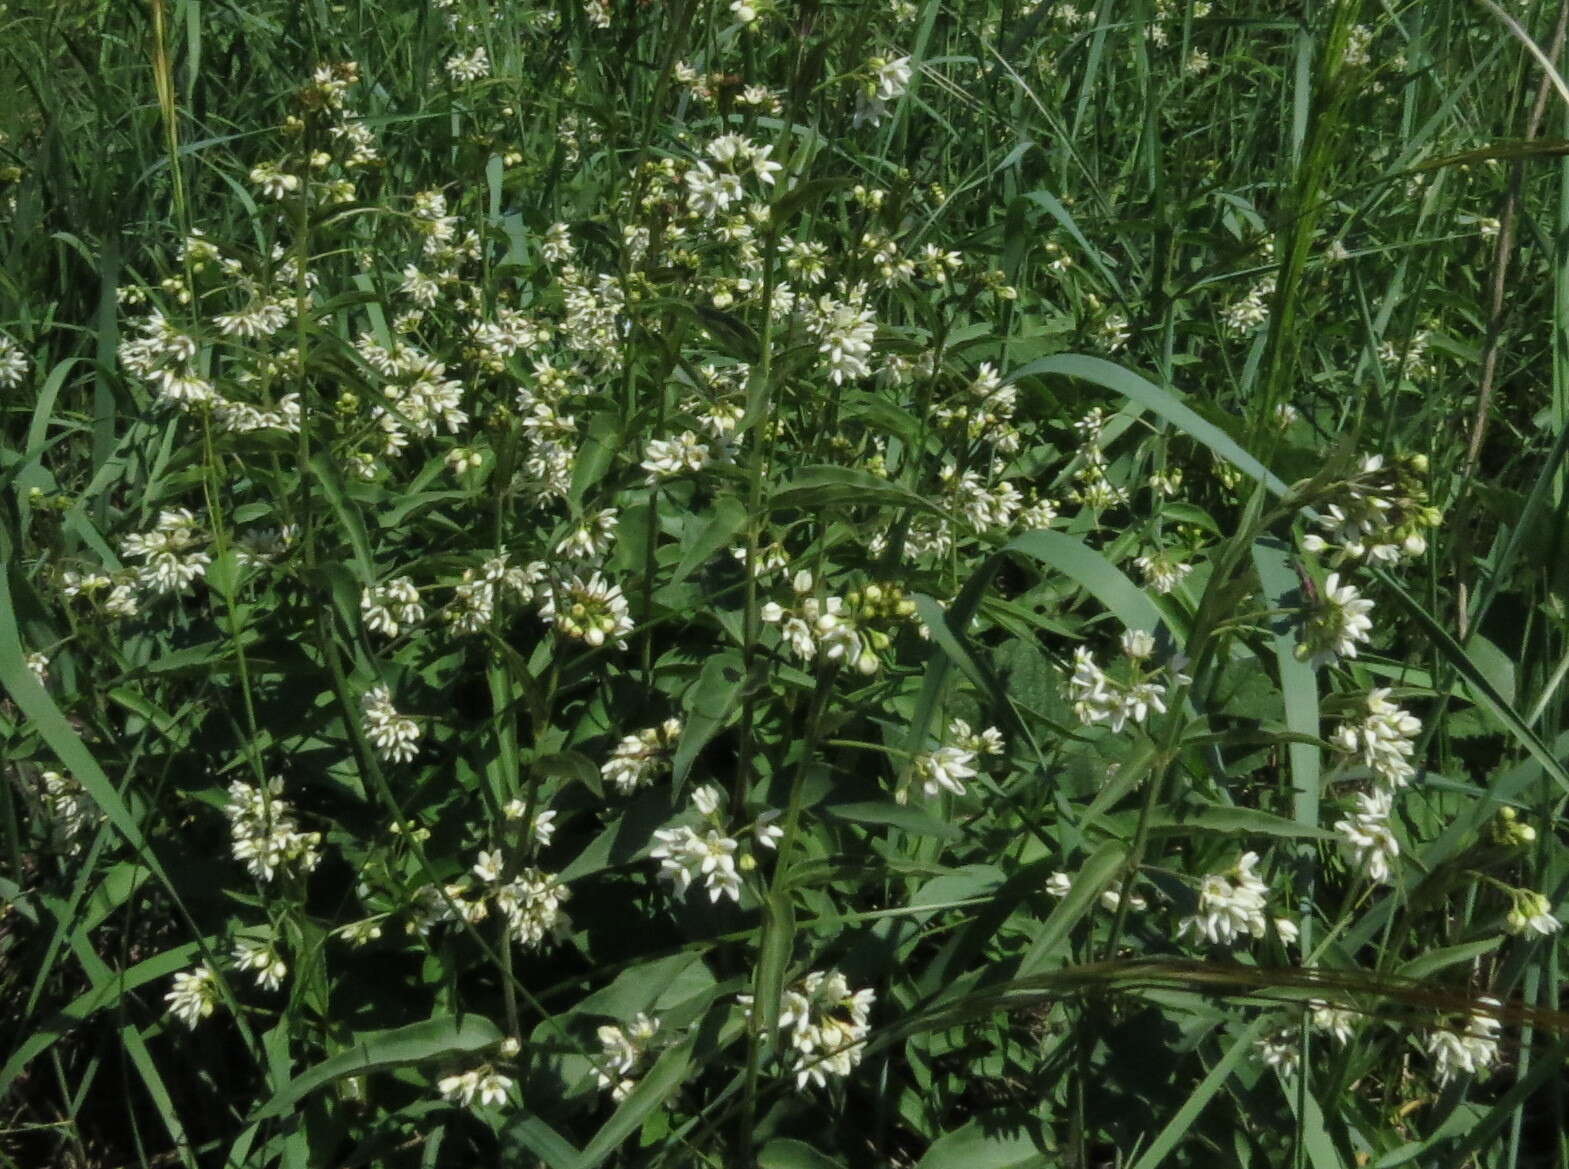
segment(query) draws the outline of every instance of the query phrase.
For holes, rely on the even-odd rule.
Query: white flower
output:
[[[488,884],[493,884],[500,881],[504,868],[504,857],[498,852],[480,851],[477,860],[471,870],[477,879]]]
[[[1470,1015],[1461,1030],[1442,1028],[1428,1031],[1423,1043],[1434,1062],[1434,1075],[1440,1085],[1446,1084],[1459,1073],[1474,1074],[1485,1073],[1497,1062],[1499,1054],[1498,1033],[1501,1027],[1497,1018],[1490,1014],[1478,1012]],[[1482,998],[1479,1003],[1495,1008],[1500,1005],[1496,999]]]
[[[21,385],[30,368],[30,363],[23,351],[8,335],[0,332],[0,389],[15,389]]]
[[[657,727],[649,728],[621,739],[613,751],[612,757],[602,765],[601,772],[604,778],[616,788],[619,794],[627,796],[640,787],[650,785],[655,778],[669,767],[668,753],[682,732],[681,720],[672,718]]]
[[[755,846],[760,848],[775,849],[784,835],[784,831],[776,822],[781,815],[778,809],[770,809],[761,813],[754,822],[753,829]]]
[[[402,629],[419,623],[426,614],[417,588],[409,577],[403,576],[392,579],[381,585],[366,587],[362,593],[360,607],[367,629],[395,638]]]
[[[392,762],[408,762],[417,755],[420,729],[413,719],[398,713],[392,705],[389,689],[384,685],[377,685],[361,698],[364,733],[383,759]]]
[[[1563,923],[1552,914],[1550,901],[1542,894],[1528,890],[1516,890],[1512,895],[1514,904],[1507,916],[1507,925],[1510,933],[1521,935],[1550,936],[1562,928]]]
[[[1374,603],[1362,598],[1354,586],[1340,583],[1340,573],[1331,573],[1324,583],[1322,600],[1309,612],[1304,624],[1303,637],[1296,650],[1297,656],[1308,661],[1315,667],[1332,662],[1338,658],[1356,658],[1358,643],[1371,640],[1372,623],[1368,615]]]
[[[1253,851],[1242,855],[1231,869],[1204,877],[1200,885],[1197,912],[1180,923],[1178,936],[1190,934],[1218,945],[1229,945],[1242,935],[1264,937],[1269,924],[1264,912],[1269,888],[1252,870],[1259,858]]]
[[[1393,878],[1393,866],[1399,855],[1399,846],[1390,824],[1391,796],[1388,791],[1380,790],[1356,796],[1357,811],[1334,824],[1350,863],[1366,879],[1376,884],[1390,883]]]
[[[875,1001],[875,992],[869,988],[852,991],[842,973],[814,971],[784,992],[778,1021],[781,1030],[788,1038],[798,1089],[813,1083],[823,1087],[830,1076],[847,1077],[862,1058],[869,1033],[869,1012]]]
[[[173,988],[165,996],[170,1012],[188,1027],[194,1028],[197,1023],[212,1014],[218,1000],[218,988],[215,971],[205,963],[191,971],[178,973],[173,976]]]
[[[711,456],[709,444],[699,441],[697,435],[687,430],[677,437],[669,440],[649,440],[645,450],[645,458],[640,467],[647,472],[647,481],[651,484],[687,472],[698,472],[709,464]]]
[[[320,860],[321,833],[299,831],[288,804],[282,799],[283,783],[276,776],[259,788],[237,779],[229,785],[225,813],[230,823],[232,856],[244,863],[253,877],[262,882],[271,881],[279,869],[290,868],[306,873],[313,871]]]
[[[597,648],[609,642],[621,650],[626,648],[625,637],[634,627],[621,587],[611,585],[596,571],[586,580],[577,575],[551,589],[540,611],[541,618],[552,622],[559,631]]]
[[[444,67],[450,78],[456,83],[467,83],[489,76],[491,69],[487,49],[482,45],[465,54],[455,54],[447,59]]]
[[[237,940],[232,951],[232,957],[237,969],[252,971],[259,987],[268,990],[277,990],[288,971],[287,965],[276,951],[274,942],[241,937]]]
[[[675,896],[684,896],[696,878],[701,877],[713,903],[726,896],[738,903],[740,899],[740,879],[735,860],[738,842],[711,829],[701,836],[689,827],[657,830],[654,835],[658,844],[648,855],[661,862],[660,877],[670,883]]]
[[[1297,1072],[1300,1062],[1300,1051],[1293,1033],[1282,1031],[1259,1038],[1253,1046],[1261,1061],[1268,1067],[1275,1068],[1283,1077],[1291,1077]]]
[[[913,764],[914,778],[926,798],[933,798],[945,790],[957,795],[964,795],[967,790],[963,781],[976,776],[976,755],[972,751],[956,746],[946,746],[916,756]]]
[[[257,165],[249,172],[249,179],[265,197],[280,200],[300,187],[300,176],[282,171],[276,164],[264,162]]]
[[[906,94],[912,74],[909,56],[889,60],[874,58],[867,62],[872,74],[873,98],[884,102],[896,100]]]
[[[1315,999],[1309,1002],[1309,1019],[1312,1026],[1317,1030],[1328,1033],[1339,1045],[1344,1046],[1352,1036],[1357,1015],[1352,1010]]]

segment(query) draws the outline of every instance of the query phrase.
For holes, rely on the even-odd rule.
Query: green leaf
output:
[[[1047,919],[1035,941],[1020,963],[1015,977],[1022,978],[1041,971],[1066,943],[1070,932],[1093,906],[1096,900],[1116,879],[1127,859],[1127,848],[1119,841],[1106,841],[1088,858],[1074,879],[1071,887]]]
[[[1053,375],[1078,378],[1110,389],[1151,410],[1278,495],[1287,494],[1288,486],[1222,430],[1185,405],[1172,393],[1122,367],[1098,357],[1063,353],[1028,363],[1013,372],[1006,380],[1011,383],[1027,377]]]
[[[1500,936],[1493,936],[1432,950],[1400,965],[1395,971],[1396,977],[1412,979],[1424,979],[1439,971],[1461,963],[1467,963],[1499,948],[1504,939]]]
[[[977,1119],[935,1141],[917,1164],[917,1169],[1046,1169],[1059,1163],[1059,1157],[1048,1151],[1043,1151],[1028,1133],[1013,1131],[1017,1124],[991,1125]]]
[[[758,1154],[757,1163],[760,1169],[844,1169],[842,1162],[836,1161],[802,1142],[784,1138],[777,1138],[769,1142]]]
[[[736,497],[727,495],[718,499],[699,530],[686,538],[682,556],[669,583],[675,584],[684,580],[709,560],[713,555],[733,542],[734,538],[746,525],[747,513],[745,505]]]
[[[672,781],[675,795],[679,793],[699,752],[727,723],[738,708],[745,689],[740,656],[732,652],[713,655],[705,663],[697,681],[684,700],[687,713],[680,740],[672,759]]]
[[[615,1152],[620,1145],[639,1128],[645,1117],[677,1090],[684,1081],[691,1057],[691,1043],[687,1042],[666,1050],[601,1128],[572,1165],[572,1169],[595,1169]]]
[[[316,481],[338,518],[354,554],[353,564],[360,583],[365,586],[374,583],[375,577],[374,563],[363,519],[355,505],[348,499],[343,481],[335,464],[325,452],[318,452],[310,458],[310,465],[315,474]]]
[[[1335,834],[1316,825],[1249,808],[1218,805],[1211,805],[1197,809],[1161,808],[1152,811],[1149,820],[1150,832],[1165,835],[1183,835],[1195,832],[1213,833],[1231,836],[1264,836],[1288,839],[1294,838],[1326,840],[1333,839]]]
[[[890,802],[866,801],[822,806],[819,810],[825,814],[839,819],[858,823],[887,825],[912,834],[952,839],[960,837],[963,833],[951,824],[940,820],[919,809]]]
[[[1468,653],[1429,612],[1386,573],[1373,572],[1379,582],[1430,637],[1439,653],[1450,662],[1469,685],[1476,702],[1498,719],[1500,723],[1536,760],[1565,793],[1569,793],[1569,772],[1492,684],[1486,673]]]
[[[285,1114],[310,1093],[338,1079],[396,1067],[436,1062],[453,1056],[480,1051],[499,1042],[503,1036],[491,1021],[477,1016],[438,1018],[386,1031],[363,1033],[344,1049],[287,1082],[250,1120],[257,1121]]]
[[[812,509],[830,506],[852,506],[884,504],[916,508],[939,515],[946,514],[928,500],[865,470],[832,465],[813,465],[797,469],[771,492],[770,501],[773,509]]]
[[[1269,1016],[1261,1016],[1253,1020],[1232,1042],[1228,1050],[1198,1085],[1134,1164],[1131,1169],[1156,1169],[1179,1144],[1207,1105],[1229,1078],[1237,1066],[1251,1051],[1254,1042],[1270,1022]]]
[[[1161,622],[1162,615],[1145,593],[1101,554],[1089,548],[1081,541],[1062,533],[1047,530],[1021,534],[1006,545],[1001,551],[1021,553],[1034,559],[1051,571],[1062,573],[1081,585],[1119,619],[1127,628],[1153,632]]]

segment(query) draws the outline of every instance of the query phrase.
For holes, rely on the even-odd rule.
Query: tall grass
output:
[[[0,10],[0,990],[0,1163],[19,1166],[624,1165],[858,1166],[1566,1166],[1561,1001],[1569,641],[1564,588],[1566,104],[1563,5],[1140,3],[335,4],[77,1]]]

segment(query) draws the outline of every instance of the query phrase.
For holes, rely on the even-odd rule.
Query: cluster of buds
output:
[[[1520,820],[1514,808],[1507,806],[1500,808],[1488,827],[1488,834],[1494,843],[1504,847],[1514,848],[1523,847],[1535,841],[1536,833],[1534,827]]]

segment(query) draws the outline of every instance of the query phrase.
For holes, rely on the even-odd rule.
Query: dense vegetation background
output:
[[[67,2],[0,5],[0,1164],[31,1166],[680,1165],[1003,1167],[1567,1166],[1560,922],[1569,893],[1569,619],[1565,590],[1569,431],[1569,89],[1559,73],[1569,6],[1555,2],[823,0]]]

